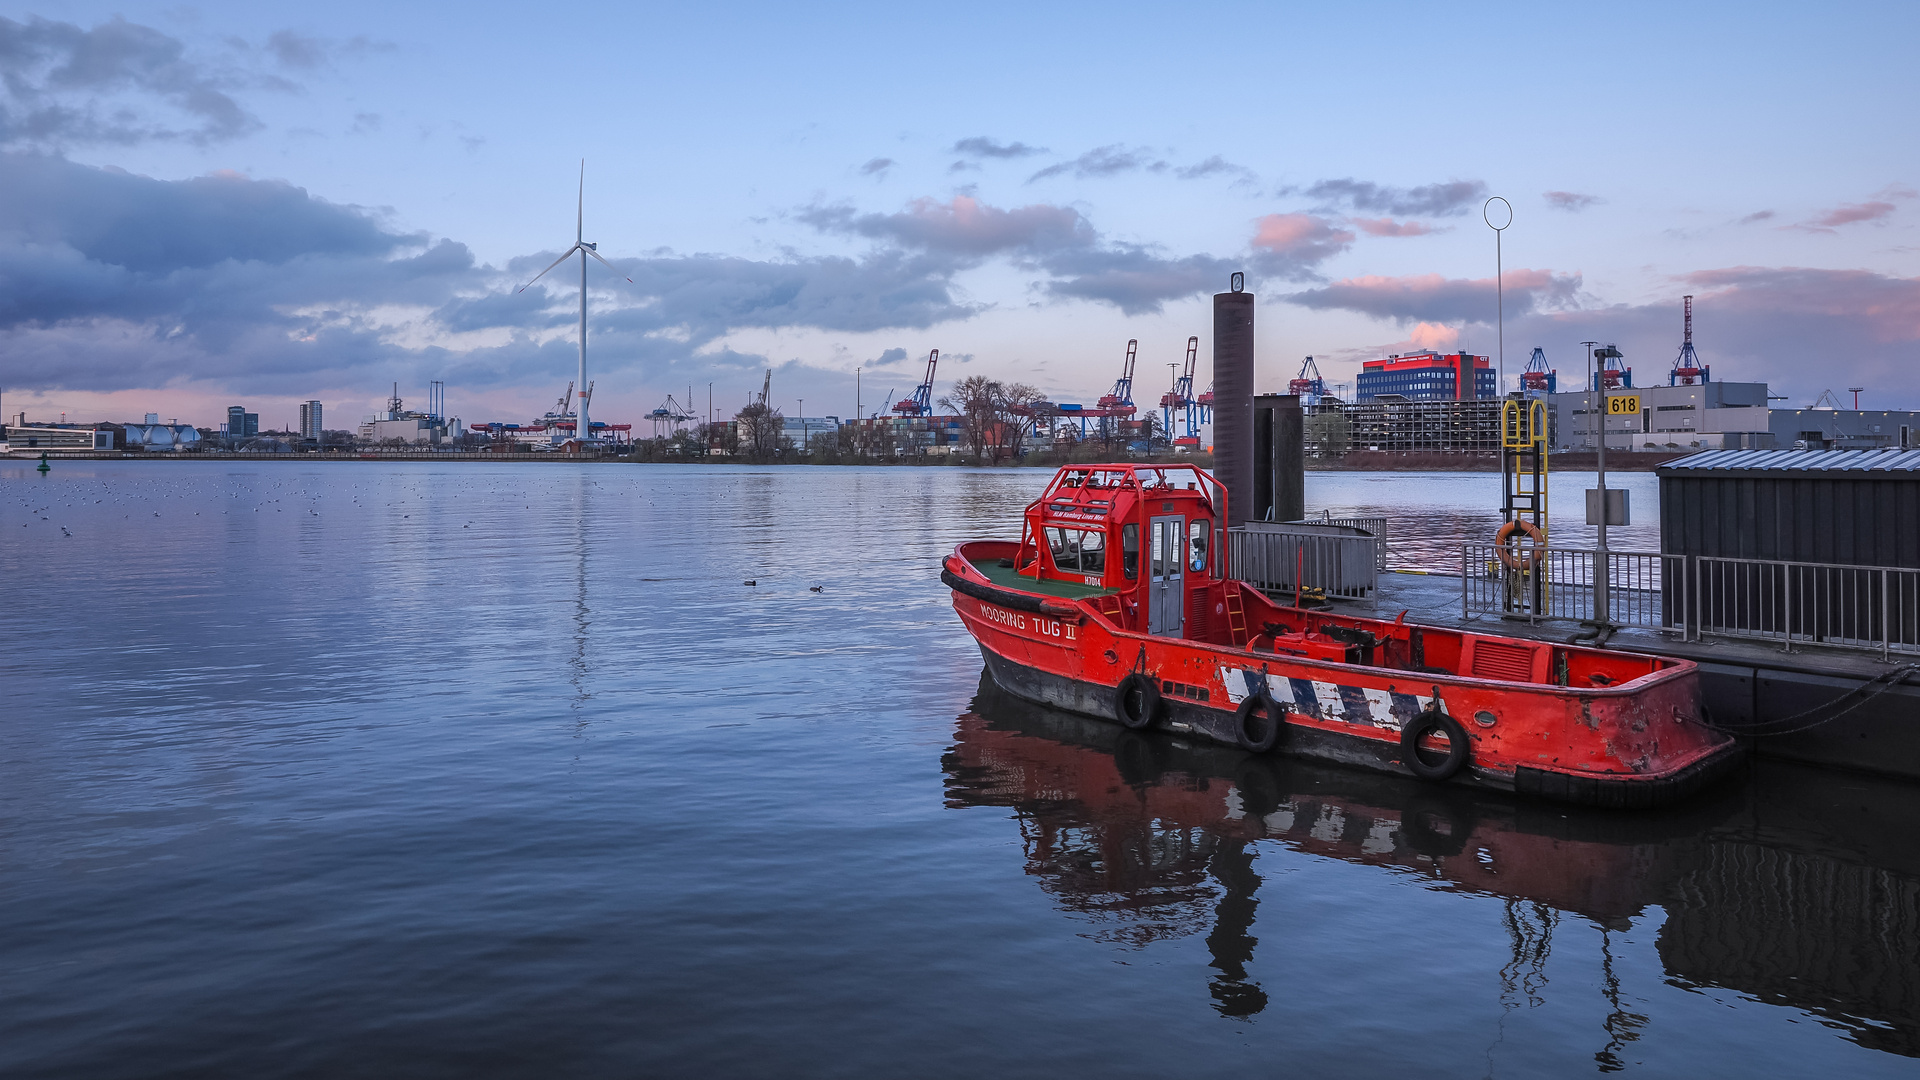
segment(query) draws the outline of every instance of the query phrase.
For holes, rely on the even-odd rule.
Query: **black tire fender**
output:
[[[1137,671],[1125,676],[1116,689],[1113,702],[1115,716],[1125,727],[1136,730],[1148,727],[1158,718],[1162,710],[1163,700],[1158,680],[1147,674]]]
[[[1270,751],[1279,742],[1284,729],[1285,710],[1265,692],[1257,692],[1246,696],[1236,712],[1234,732],[1239,745],[1250,752],[1263,753]]]
[[[1424,711],[1403,728],[1400,741],[1402,761],[1415,776],[1434,782],[1444,781],[1452,777],[1469,763],[1471,751],[1467,733],[1459,722],[1435,706]],[[1443,759],[1433,762],[1422,758],[1419,743],[1427,735],[1436,732],[1445,734],[1449,742],[1449,751]]]

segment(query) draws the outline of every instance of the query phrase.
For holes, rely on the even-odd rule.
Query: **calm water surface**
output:
[[[0,466],[0,686],[0,1073],[7,1076],[412,1075],[1174,1076],[1915,1075],[1920,1045],[1920,871],[1913,790],[1832,774],[1765,770],[1664,815],[1593,815],[1143,736],[1020,705],[994,693],[936,578],[939,557],[962,537],[1010,534],[1040,472],[504,465],[60,462],[46,478],[19,462]],[[1496,477],[1312,475],[1314,508],[1407,507],[1435,535],[1494,501]]]

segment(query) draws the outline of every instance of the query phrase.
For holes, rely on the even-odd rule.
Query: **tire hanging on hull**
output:
[[[1265,692],[1256,692],[1245,698],[1236,712],[1233,729],[1239,745],[1250,752],[1264,753],[1272,750],[1278,743],[1284,730],[1284,709]]]
[[[1163,700],[1158,680],[1142,672],[1136,671],[1125,677],[1116,688],[1114,699],[1114,712],[1117,719],[1127,728],[1137,730],[1150,726],[1162,711]]]
[[[1459,722],[1436,707],[1427,709],[1404,727],[1401,734],[1402,761],[1413,774],[1425,780],[1440,782],[1451,778],[1469,763],[1470,749],[1466,732]],[[1447,737],[1449,747],[1445,757],[1436,762],[1422,757],[1421,741],[1430,734],[1441,734]]]

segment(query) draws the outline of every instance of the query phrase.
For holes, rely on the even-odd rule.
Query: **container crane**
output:
[[[1631,368],[1624,365],[1623,357],[1617,348],[1609,345],[1594,355],[1601,360],[1601,366],[1593,375],[1594,383],[1592,389],[1599,390],[1626,388],[1632,388],[1632,377]]]
[[[1313,357],[1307,355],[1297,377],[1290,381],[1288,392],[1299,397],[1303,406],[1317,405],[1327,393],[1324,380]]]
[[[1557,393],[1557,372],[1549,367],[1542,347],[1535,346],[1521,376],[1522,385],[1524,390],[1531,393]]]
[[[1133,416],[1136,410],[1132,397],[1132,385],[1137,356],[1138,339],[1128,339],[1122,374],[1116,381],[1111,391],[1098,400],[1096,413],[1100,418],[1102,435],[1109,433],[1108,419],[1118,420]]]
[[[1173,389],[1162,397],[1163,423],[1170,439],[1175,433],[1174,410],[1181,410],[1185,420],[1185,430],[1188,437],[1196,437],[1195,406],[1193,383],[1197,360],[1198,336],[1191,336],[1188,342],[1183,373],[1176,379]]]
[[[654,424],[654,437],[661,438],[678,431],[683,424],[698,418],[696,414],[689,411],[690,407],[681,405],[670,394],[665,402],[646,416]]]
[[[1700,364],[1692,340],[1692,318],[1691,307],[1692,295],[1684,296],[1684,332],[1683,345],[1670,373],[1670,385],[1694,385],[1696,381],[1703,384],[1710,381],[1710,367]]]
[[[922,417],[931,415],[932,409],[931,396],[939,354],[937,349],[932,349],[929,354],[925,379],[916,389],[911,397],[901,400],[893,406],[893,411],[905,417]]]

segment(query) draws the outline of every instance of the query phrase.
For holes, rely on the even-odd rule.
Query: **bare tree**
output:
[[[1032,386],[1022,383],[1014,383],[1004,387],[1001,392],[1000,399],[1006,446],[1009,456],[1017,462],[1024,453],[1024,446],[1027,433],[1034,420],[1034,407],[1046,401],[1045,395]]]
[[[780,409],[756,402],[742,409],[737,415],[739,448],[752,460],[759,462],[771,461],[783,446],[784,417]]]
[[[964,424],[963,437],[976,460],[997,462],[1000,452],[997,439],[1003,384],[981,375],[974,375],[956,382],[950,394],[942,397],[939,404],[961,418]]]

